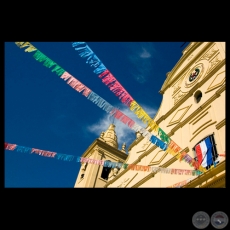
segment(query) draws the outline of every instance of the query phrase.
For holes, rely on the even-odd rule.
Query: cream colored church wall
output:
[[[215,142],[216,144],[217,153],[220,154],[224,154],[226,150],[225,145],[226,138],[225,133],[225,126],[223,127],[219,130],[215,130],[214,135]],[[221,161],[220,162],[224,160],[225,160],[225,158],[221,158]]]
[[[187,123],[183,126],[178,129],[171,138],[173,140],[183,149],[187,147],[188,147],[190,151],[188,153],[191,157],[195,157],[192,153],[192,149],[199,141],[205,137],[214,133],[215,133],[215,139],[217,146],[218,153],[221,153],[223,144],[220,145],[219,137],[217,140],[217,135],[219,135],[216,129],[217,120],[215,119],[213,105],[209,105],[203,112],[202,110]],[[224,141],[225,138],[225,134],[224,132],[220,132],[222,136],[221,136]]]
[[[153,177],[151,177],[146,181],[137,187],[140,188],[160,188],[161,184],[160,181],[161,183],[159,175],[155,174],[155,176]]]
[[[220,122],[225,119],[226,115],[226,94],[224,90],[219,97],[215,99],[215,101],[211,104],[213,104],[214,112],[217,122]]]
[[[183,149],[186,148],[190,151],[188,153],[191,157],[195,157],[194,153],[192,149],[199,141],[208,135],[214,133],[214,137],[217,145],[217,150],[219,154],[225,152],[225,89],[223,89],[225,82],[225,68],[223,61],[225,58],[224,44],[209,43],[203,43],[196,51],[191,54],[190,58],[194,62],[190,64],[187,60],[182,65],[174,67],[175,72],[171,71],[178,79],[171,83],[171,86],[164,92],[161,106],[154,118],[159,119],[164,115],[165,117],[159,123],[159,127],[163,129],[166,133],[171,133],[170,138]],[[157,173],[154,177],[148,176],[152,173],[132,170],[126,170],[124,175],[120,176],[111,184],[107,187],[116,187],[120,185],[124,187],[130,187],[134,186],[143,187],[166,187],[179,182],[194,177],[191,175],[171,175],[164,173]],[[151,165],[155,167],[162,165],[170,160],[173,157],[170,153],[163,157],[165,152],[157,148],[146,155],[145,149],[148,153],[148,150],[154,145],[152,144],[146,149],[147,145],[147,139],[145,138],[129,150],[129,155],[126,164]],[[199,64],[203,67],[201,76],[189,87],[185,86],[185,81],[194,67]],[[167,167],[169,168],[187,169],[194,170],[188,163],[176,161]],[[195,103],[194,95],[197,90],[202,91],[202,97],[199,103]],[[180,105],[173,112],[165,116],[165,114],[176,105]],[[174,96],[181,91],[182,95],[175,100]],[[139,183],[144,177],[149,178],[143,183]],[[183,99],[188,93],[189,95],[183,102]],[[157,132],[151,132],[156,136]],[[147,156],[142,158],[143,154]]]
[[[145,157],[141,159],[141,161],[136,165],[143,165],[145,166],[152,165],[149,167],[154,168],[159,167],[159,165],[163,165],[165,163],[173,157],[168,154],[164,157],[163,156],[165,155],[165,151],[159,151],[159,148],[157,148]],[[136,185],[138,182],[152,173],[151,171],[149,172],[140,171],[134,170],[129,170],[130,175],[134,175],[137,174],[133,180],[129,183],[128,187],[137,187]],[[158,155],[155,157],[153,156]]]
[[[162,99],[160,106],[158,110],[153,118],[154,121],[156,121],[162,116],[163,112],[162,110],[163,98]]]
[[[169,154],[165,154],[167,153],[159,148],[157,148],[153,151],[152,151],[147,155],[146,156],[146,162],[149,162],[146,164],[154,167],[158,167],[156,166],[161,165],[168,161],[168,159],[170,156]]]
[[[81,172],[80,170],[78,176],[78,177],[75,183],[74,187],[85,187],[86,185],[86,178],[82,178],[82,180],[80,177],[82,173]]]
[[[92,167],[94,166],[90,164],[89,163],[87,167],[89,167],[88,172],[86,169],[86,173],[85,177],[87,174],[87,179],[86,186],[89,187],[93,187],[94,185],[96,173],[97,172],[96,167]]]
[[[191,178],[195,178],[195,176],[189,175],[185,175],[185,173],[181,174],[182,175],[177,174],[173,174],[160,172],[157,172],[154,177],[151,177],[146,181],[142,184],[137,187],[143,188],[146,187],[163,187],[163,188],[171,186],[174,184],[178,183]],[[187,163],[183,161],[176,160],[176,161],[171,164],[166,168],[171,169],[179,169],[194,170],[194,168],[192,167]],[[173,156],[169,154],[168,154],[166,159],[165,157],[165,162],[168,162],[172,157]],[[152,167],[156,167],[158,166],[154,166]]]
[[[150,178],[150,179],[139,186],[138,188],[166,188],[171,186],[175,184],[186,180],[195,178],[197,176],[187,175],[175,175],[162,173],[158,172],[155,176]]]
[[[124,160],[111,154],[109,151],[103,150],[104,154],[103,155],[103,161],[111,160],[109,161],[113,162],[124,162]],[[97,173],[98,177],[96,184],[95,188],[96,187],[104,187],[104,186],[108,181],[102,178],[101,177],[102,172],[103,170],[103,166],[99,166],[98,175]],[[120,169],[119,171],[121,171]]]
[[[137,145],[133,146],[131,150],[130,150],[128,154],[129,154],[129,155],[125,163],[130,164],[136,160],[142,155],[148,145],[152,146],[154,145],[150,142],[149,142],[147,138],[144,138],[144,139],[140,141]]]
[[[161,185],[162,187],[166,187],[172,185],[172,183],[177,183],[178,181],[182,181],[191,177],[191,175],[181,175],[164,173],[158,172],[154,177],[152,180],[156,180],[161,179]],[[169,165],[167,168],[172,169],[181,169],[194,170],[194,168],[192,167],[187,163],[183,161],[180,162],[180,161],[176,159],[176,161]],[[167,162],[174,157],[172,155],[168,153],[163,162],[159,165],[162,165]],[[145,186],[147,186],[148,182],[147,183],[146,181]],[[158,164],[157,166],[159,166]],[[162,175],[159,175],[160,174]],[[163,181],[164,180],[166,181]]]
[[[153,144],[145,138],[137,145],[136,145],[134,149],[133,147],[129,153],[130,155],[129,161],[128,159],[127,164],[133,164],[137,159],[138,161],[138,164],[147,166],[152,159],[152,157],[156,154],[159,149],[160,148],[157,148],[149,154],[147,155],[143,158],[142,157],[150,148],[154,146],[154,144]],[[138,160],[139,158],[141,160]]]
[[[102,179],[104,178],[98,178],[96,182],[96,183],[95,187],[97,188],[101,188],[105,186],[105,184],[109,181]],[[100,167],[102,167],[101,165]]]
[[[150,148],[154,146],[151,142],[147,141],[147,139],[143,139],[138,145],[134,146],[129,153],[130,157],[128,161],[125,163],[130,164],[142,165],[146,166],[150,165],[153,167],[157,167],[160,165],[162,165],[170,160],[173,156],[170,154],[166,154],[166,157],[165,155],[165,151],[163,151],[159,148],[158,147],[156,148],[148,154],[138,161],[137,160],[142,157],[142,153],[144,156],[146,154],[146,150],[148,151]],[[129,182],[128,187],[132,187],[133,186],[140,180],[144,177],[151,173],[150,172],[146,172],[131,170],[126,170],[126,172],[124,176],[122,176],[116,180],[114,184],[112,184],[107,187],[116,187],[124,180],[128,178],[133,178],[135,175],[135,178],[131,181],[133,182]],[[174,141],[179,144],[182,137],[182,130],[179,131],[174,134]],[[147,147],[147,149],[142,147]],[[136,160],[137,162],[135,163]],[[135,174],[138,173],[137,175]]]
[[[141,159],[139,159],[141,160],[135,164],[137,165],[141,165],[145,166],[152,165],[149,167],[159,167],[159,165],[162,165],[167,162],[172,158],[172,155],[168,154],[165,156],[165,151],[163,151],[159,148],[156,148],[156,149],[152,151]],[[107,187],[118,187],[123,181],[128,180],[129,180],[128,185],[127,183],[126,187],[130,187],[135,186],[135,184],[139,182],[142,178],[147,176],[152,173],[150,172],[146,172],[142,171],[132,170],[128,169],[130,170],[126,170],[125,174],[118,178],[111,184]],[[131,152],[133,153],[128,153],[135,156],[136,154],[136,152]],[[133,161],[128,163],[131,164],[136,163]],[[137,148],[134,150],[139,150],[143,148]],[[152,146],[153,146],[152,142],[151,145]],[[136,155],[136,159],[138,158]]]
[[[94,170],[92,169],[94,168],[93,165],[89,164],[88,164],[85,171],[82,171],[82,166],[81,167],[79,172],[78,177],[75,183],[75,186],[73,187],[87,187],[88,185],[88,181],[92,178]],[[96,157],[96,155],[97,151],[95,149],[92,153],[88,154],[85,156],[83,157],[88,158],[92,158]],[[81,178],[81,174],[84,173],[84,178]],[[82,163],[81,163],[81,165],[85,165]]]
[[[127,171],[126,173],[121,176],[120,175],[118,179],[118,175],[116,179],[116,180],[111,183],[106,187],[110,188],[123,187],[125,187],[125,185],[129,182],[130,178],[130,174],[129,176]]]
[[[217,44],[220,50],[224,53],[226,52],[226,43],[224,42],[218,42]]]
[[[194,103],[194,96],[189,97],[186,101],[175,110],[175,112],[170,115],[163,121],[159,125],[163,130],[167,133],[180,123],[182,124],[180,128],[176,131],[180,130],[180,135],[174,135],[170,137],[176,142],[184,142],[184,128],[183,121],[187,120],[190,125],[186,129],[186,134],[189,130],[190,135],[194,132],[198,131],[199,127],[200,127],[206,123],[212,123],[216,122],[217,123],[225,119],[225,92],[221,93],[220,97],[216,98],[216,89],[206,94],[204,93],[208,87],[213,80],[211,77],[201,88],[198,88],[198,90],[201,90],[203,95],[199,103]],[[162,128],[162,127],[166,126],[162,124],[167,124],[167,128]],[[211,96],[214,98],[210,101]],[[183,132],[181,130],[183,126]],[[177,122],[173,124],[176,120]]]
[[[200,113],[196,116],[197,118],[194,124],[186,124],[178,129],[171,138],[182,148],[188,146],[190,150],[189,155],[194,156],[191,150],[195,144],[206,136],[212,134],[214,130],[216,130],[215,124],[213,124],[225,119],[225,91],[220,97],[210,103],[211,105],[206,108],[208,109],[201,110]],[[217,80],[216,76],[220,76],[223,72],[225,67],[223,67],[216,72],[214,68],[214,74],[199,88],[196,90],[201,90],[203,95],[201,101],[198,103],[194,103],[194,94],[188,98],[188,100],[179,107],[178,110],[184,106],[192,106],[188,109],[191,110],[180,120],[182,121],[194,113],[197,113],[197,111],[203,103],[205,103],[211,96],[215,95],[216,91],[214,89],[211,93],[210,91],[205,95],[206,89],[210,89],[210,86],[213,87],[213,85],[217,88],[213,83],[215,79],[216,83],[222,82],[223,85],[223,76]],[[218,137],[214,137],[217,145],[217,150],[220,154],[223,148],[222,146],[225,144],[225,135],[224,128],[220,128],[219,135]],[[173,115],[167,119],[159,124],[160,128],[164,126],[163,124],[167,124]],[[209,69],[211,64],[208,62],[206,62],[206,71]],[[192,136],[197,133],[195,132],[199,132],[193,140],[192,143],[190,143]],[[218,119],[216,119],[214,111],[218,114]],[[165,102],[163,106],[161,105],[162,109],[166,105],[169,105]],[[202,127],[206,122],[207,127]],[[220,135],[221,142],[218,140]],[[201,77],[198,82],[202,80]],[[204,130],[198,130],[202,128]],[[185,144],[183,147],[183,142]],[[167,128],[165,129],[162,130],[167,130]],[[205,75],[202,77],[206,77]],[[173,177],[177,179],[177,177]],[[173,125],[176,126],[177,124]]]
[[[90,165],[91,166],[90,171],[88,171],[87,175],[88,179],[87,177],[88,182],[87,183],[87,187],[97,187],[99,182],[99,185],[100,183],[102,187],[103,186],[107,183],[102,181],[98,182],[100,181],[97,179],[96,180],[97,176],[97,175],[101,176],[102,169],[103,167],[99,165],[89,164],[88,163],[88,167]],[[92,156],[92,158],[97,160],[101,160],[101,155],[98,154],[98,150],[96,151],[95,152],[94,156]]]
[[[226,150],[226,133],[225,129],[226,129],[225,125],[223,126],[219,129],[218,129],[216,133],[216,138],[214,138],[219,140],[218,151],[219,154],[225,154]]]
[[[160,186],[158,182],[161,177],[161,186],[163,187],[167,187],[172,185],[173,184],[194,177],[190,175],[173,175],[161,173],[162,174],[161,176],[157,175],[153,178],[150,178],[150,181],[146,181],[144,184],[139,186],[140,187],[156,187]],[[113,184],[112,184],[108,187],[118,187],[120,183],[128,179],[133,181],[131,181],[126,187],[131,187],[133,186],[150,173],[139,171],[132,170],[128,170],[122,177]],[[156,163],[160,159],[164,153],[164,151],[159,151],[159,149],[157,148],[149,154],[142,159],[141,160],[138,164],[139,165],[146,165],[146,162],[151,162],[151,160],[155,160]],[[215,127],[214,125],[207,128],[200,133],[188,146],[190,150],[189,155],[194,158],[194,155],[192,151],[192,147],[199,141],[204,138],[204,136],[211,134]],[[193,169],[188,163],[184,162],[185,161],[180,162],[177,160],[172,164],[167,167],[169,168],[186,169],[193,170]],[[163,164],[172,158],[171,154],[167,154],[167,155],[164,159],[160,164],[150,164],[154,167],[156,167]],[[217,151],[219,152],[220,145],[219,143],[219,139],[215,137],[215,140],[217,144]],[[155,153],[158,157],[153,157]],[[188,136],[187,135],[187,139],[190,137]],[[187,140],[186,143],[190,142]]]
[[[79,171],[77,179],[75,183],[74,187],[86,187],[87,182],[88,180],[86,176],[85,176],[86,174],[90,175],[89,172],[91,171],[92,165],[88,164],[85,171],[82,170],[83,166],[85,165],[84,163],[80,163],[81,165],[81,167]],[[92,155],[90,154],[83,157],[89,158]],[[81,179],[81,174],[84,174],[84,177],[82,178]]]
[[[225,125],[218,130],[217,130],[216,126],[219,122],[215,117],[214,111],[216,110],[215,107],[215,103],[212,104],[202,111],[202,110],[187,123],[183,126],[177,131],[175,133],[171,138],[183,149],[183,148],[188,147],[190,151],[188,154],[193,157],[195,156],[192,153],[192,149],[199,141],[205,137],[214,133],[215,133],[215,140],[217,145],[217,149],[218,153],[224,152],[225,150]],[[223,113],[223,106],[224,103],[222,101],[222,109],[218,110],[222,112],[220,113]],[[179,141],[179,137],[181,137],[181,141]]]
[[[140,173],[139,176],[138,174],[140,171],[125,169],[127,170],[122,169],[119,173],[123,171],[125,171],[125,174],[121,176],[117,176],[119,177],[112,183],[107,187],[111,187],[126,186],[127,183],[130,184],[131,180],[132,180],[136,181],[137,179],[135,178],[141,179],[140,177]],[[138,148],[133,148],[132,151],[129,152],[130,156],[134,156],[132,158],[128,160],[127,164],[131,164],[135,163],[135,165],[142,165],[147,166],[149,162],[149,161],[147,158],[147,156],[142,158],[139,162],[136,163],[134,162],[139,159],[137,158],[141,155],[137,155],[138,150],[143,150],[141,147],[141,145],[137,145],[140,147]],[[148,172],[143,172],[142,176],[144,175],[148,175]],[[126,181],[128,182],[126,183],[123,182]]]
[[[184,173],[180,175],[178,174],[164,174],[163,177],[164,178],[166,179],[163,185],[165,187],[171,186],[172,184],[177,183],[184,180],[195,177],[191,175],[185,175],[185,173]],[[169,166],[168,167],[168,168],[175,169],[181,169],[190,170],[194,170],[194,167],[190,166],[187,162],[183,161],[176,160],[176,161]]]
[[[164,164],[169,162],[174,156],[166,151],[159,151],[156,155],[154,152],[149,155],[150,164],[148,165],[151,165],[153,167],[159,167],[164,166]],[[170,167],[169,165],[168,167]]]
[[[160,112],[161,116],[165,115],[173,106],[173,101],[168,99],[171,98],[171,94],[169,90],[165,92],[164,93],[162,97],[161,109]],[[159,117],[158,120],[160,117],[159,115]]]

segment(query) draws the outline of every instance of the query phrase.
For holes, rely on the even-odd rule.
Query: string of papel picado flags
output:
[[[40,51],[28,42],[15,42],[17,46],[21,48],[25,48],[24,52],[34,52],[33,57],[38,61],[48,68],[53,68],[51,71],[56,73],[62,79],[66,81],[72,88],[78,92],[82,92],[84,96],[109,114],[125,124],[130,128],[136,132],[139,132],[153,144],[165,151],[165,150],[174,156],[181,161],[182,160],[188,163],[196,169],[198,169],[203,172],[207,170],[201,166],[197,165],[197,162],[185,152],[179,152],[181,149],[176,143],[171,140],[169,144],[161,140],[145,129],[136,123],[131,119],[123,113],[116,108],[111,105],[106,101],[87,87],[74,77]],[[128,103],[130,100],[128,95],[121,98],[125,100],[124,101]],[[103,66],[99,65],[96,72],[101,71]],[[91,60],[87,60],[90,62]]]

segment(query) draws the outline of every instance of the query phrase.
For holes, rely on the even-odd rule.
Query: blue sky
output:
[[[33,58],[34,51],[30,53],[24,52],[25,48],[20,49],[14,42],[5,42],[5,89],[4,93],[5,107],[5,142],[22,146],[76,156],[81,156],[91,143],[100,136],[101,132],[107,130],[108,126],[113,121],[106,112],[97,106],[80,93],[76,91],[55,73]],[[159,92],[166,78],[166,73],[171,71],[182,55],[182,50],[187,46],[188,42],[182,47],[185,42],[85,42],[91,49],[104,65],[142,108],[153,118],[162,102],[162,96]],[[4,187],[9,188],[73,188],[80,168],[80,163],[74,161],[65,161],[27,153],[5,150],[4,161]],[[126,115],[143,127],[145,126],[128,107],[123,104],[119,99],[101,80],[93,70],[72,46],[71,42],[31,42],[30,43],[78,80],[113,106],[118,108]],[[114,122],[118,139],[119,147],[125,142],[128,148],[135,138],[135,132],[116,118]]]

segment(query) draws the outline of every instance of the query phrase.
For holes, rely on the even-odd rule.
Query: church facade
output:
[[[96,139],[88,149],[83,153],[82,157],[97,159],[99,164],[92,164],[81,162],[82,166],[80,170],[74,187],[96,187],[113,188],[117,187],[130,188],[152,188],[157,187],[168,188],[179,187],[183,188],[190,187],[197,188],[210,187],[221,187],[225,188],[225,126],[225,42],[191,42],[183,51],[183,55],[172,70],[166,74],[166,79],[160,91],[163,97],[159,110],[153,119],[169,138],[179,145],[182,152],[187,154],[206,169],[199,175],[184,172],[195,169],[187,161],[181,160],[178,156],[167,151],[162,150],[140,134],[136,132],[136,138],[128,148],[128,156],[125,152],[125,144],[120,151],[117,148],[117,139],[115,127],[112,123],[106,132],[102,132],[100,138]],[[109,163],[105,165],[99,163],[101,161],[116,162],[120,164],[146,166],[159,170],[141,170],[141,166],[134,169],[130,167],[108,167]],[[146,129],[154,135],[159,138],[159,134],[156,130],[152,130],[147,125]]]

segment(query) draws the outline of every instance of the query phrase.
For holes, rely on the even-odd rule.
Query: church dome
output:
[[[114,124],[110,124],[109,129],[108,127],[107,131],[104,132],[103,138],[107,144],[108,144],[114,147],[114,148],[118,148],[117,136],[115,130],[115,126]]]

